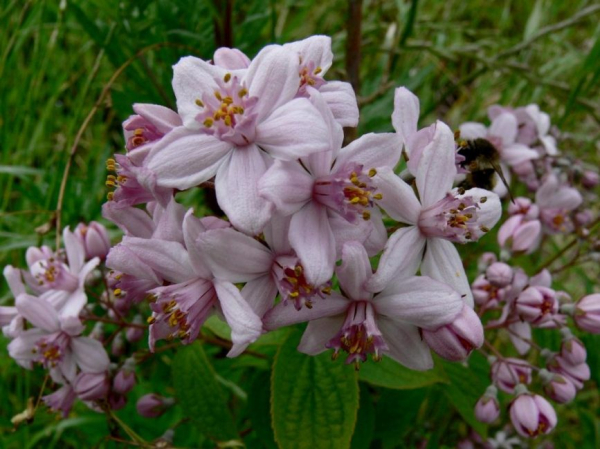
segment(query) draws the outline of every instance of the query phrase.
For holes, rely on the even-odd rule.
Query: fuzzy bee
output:
[[[478,138],[473,140],[460,140],[458,144],[459,145],[458,154],[465,158],[458,164],[467,171],[465,180],[459,184],[459,188],[466,190],[473,187],[477,187],[488,190],[493,190],[497,182],[495,174],[498,174],[498,176],[507,189],[511,199],[514,203],[514,199],[504,175],[500,163],[500,154],[493,144],[487,140],[482,138]]]

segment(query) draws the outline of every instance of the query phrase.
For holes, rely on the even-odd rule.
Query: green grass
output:
[[[24,265],[24,251],[29,245],[54,244],[55,212],[63,173],[75,135],[114,73],[140,50],[159,43],[136,59],[117,78],[85,130],[78,145],[66,187],[62,218],[62,226],[99,218],[104,196],[105,159],[124,149],[120,123],[130,115],[133,102],[148,102],[174,106],[174,97],[170,89],[171,67],[181,56],[190,54],[209,59],[215,48],[215,23],[219,23],[218,2],[194,1],[140,0],[38,1],[1,0],[0,15],[0,264]],[[441,118],[454,127],[467,120],[485,120],[487,107],[496,103],[519,106],[534,102],[549,113],[564,135],[560,148],[565,153],[598,166],[600,125],[600,32],[598,7],[560,30],[545,27],[567,20],[594,3],[586,1],[561,2],[549,0],[522,1],[365,0],[361,51],[363,56],[360,70],[362,103],[360,132],[391,131],[392,86],[406,85],[421,98],[422,124]],[[253,0],[235,2],[233,21],[233,43],[252,57],[266,43],[283,43],[316,34],[331,35],[336,58],[329,78],[345,79],[346,0],[304,1]],[[57,447],[74,447],[86,440],[86,447],[99,444],[106,426],[100,415],[86,414],[80,405],[74,418],[88,421],[62,424],[49,415],[11,434],[10,417],[24,409],[26,398],[35,395],[42,379],[40,372],[24,372],[8,359],[1,338],[0,393],[0,433],[6,432],[6,447]],[[568,278],[563,288],[581,293],[594,285]],[[0,288],[0,305],[12,301],[4,283]],[[577,279],[589,278],[589,273],[578,271]],[[134,423],[142,427],[149,425],[138,419]],[[49,422],[56,427],[44,431]],[[45,436],[47,431],[60,437]]]

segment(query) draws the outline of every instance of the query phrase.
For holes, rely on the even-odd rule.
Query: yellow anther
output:
[[[296,267],[295,265],[294,271],[296,275],[296,276],[300,276],[300,275],[303,271],[302,266],[298,265]]]
[[[290,292],[289,295],[289,296],[293,298],[297,298],[299,296],[299,292],[295,291],[294,292]]]
[[[151,316],[147,318],[147,323],[150,324],[154,324],[156,322],[156,318],[153,316]]]
[[[373,177],[377,174],[377,170],[375,168],[371,168],[368,173],[369,177]]]
[[[107,180],[105,184],[108,187],[117,187],[114,181],[110,180]]]
[[[195,102],[196,105],[200,107],[204,107],[204,104],[200,99],[196,99]]]
[[[322,72],[322,68],[321,67],[317,67],[314,71],[313,73],[316,75],[317,75]]]
[[[242,98],[243,97],[248,93],[247,89],[246,88],[242,88],[238,93],[238,97]]]
[[[231,116],[230,115],[226,115],[224,119],[224,122],[226,126],[231,126],[232,122]]]
[[[373,198],[376,200],[381,200],[383,197],[384,196],[380,193],[376,193],[378,194],[373,195]]]
[[[127,181],[127,177],[122,175],[119,175],[117,178],[117,182],[122,184],[126,182]]]
[[[214,95],[219,101],[222,101],[222,97],[220,92],[215,90]]]
[[[226,103],[224,104],[229,105],[233,103],[233,99],[229,96],[226,97],[222,99],[223,103]]]
[[[324,287],[321,291],[325,294],[330,295],[332,290],[331,287]]]
[[[114,295],[118,297],[122,294],[122,290],[118,288],[114,290]]]
[[[350,203],[355,204],[359,203],[360,199],[359,197],[353,197],[350,201]]]
[[[229,82],[230,78],[231,80],[231,75],[230,73],[226,73],[223,78],[224,82]]]
[[[107,181],[115,181],[118,179],[113,175],[108,175],[107,177]]]
[[[142,128],[139,128],[135,129],[133,134],[136,136],[140,136],[143,135],[143,130]]]
[[[365,220],[369,220],[371,215],[369,211],[364,211],[362,215],[363,219]]]
[[[107,196],[107,200],[110,201],[112,201],[114,197],[114,192],[108,192]]]
[[[213,124],[213,122],[214,122],[212,118],[209,117],[205,119],[203,123],[205,127],[206,127],[210,128]]]
[[[487,201],[487,197],[481,197],[480,202],[481,203],[483,204],[484,203]]]
[[[106,162],[107,164],[108,165],[115,165],[116,163],[115,159],[109,158],[109,160],[108,158]]]
[[[480,230],[485,233],[489,232],[489,228],[485,226],[480,226]]]

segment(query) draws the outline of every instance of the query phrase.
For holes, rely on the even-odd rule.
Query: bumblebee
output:
[[[459,188],[466,190],[473,187],[477,187],[488,190],[493,190],[497,182],[495,174],[498,174],[498,176],[507,189],[512,202],[514,203],[514,199],[504,175],[500,163],[500,154],[493,144],[487,140],[482,138],[478,138],[473,140],[462,140],[457,144],[459,145],[458,154],[465,158],[458,164],[467,171],[465,180],[459,184]]]

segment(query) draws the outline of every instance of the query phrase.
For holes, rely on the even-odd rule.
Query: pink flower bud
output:
[[[576,303],[576,307],[573,316],[576,325],[581,329],[594,334],[600,334],[600,294],[592,294],[582,298]]]
[[[136,380],[134,371],[128,371],[125,369],[121,369],[115,376],[113,380],[113,389],[115,392],[123,395],[127,393],[136,385]]]
[[[478,261],[478,271],[481,272],[485,271],[489,266],[495,262],[497,262],[497,257],[494,253],[490,252],[484,252],[480,257]]]
[[[517,298],[515,303],[517,312],[521,318],[532,323],[537,324],[547,321],[558,312],[558,303],[554,290],[549,288],[536,286],[525,289]]]
[[[598,173],[594,171],[588,170],[586,170],[583,174],[581,179],[582,183],[583,186],[588,189],[592,189],[597,186],[600,182],[600,177]]]
[[[528,438],[534,438],[541,434],[547,434],[553,430],[557,423],[557,417],[553,408],[547,400],[540,396],[529,393],[520,394],[511,404],[509,411],[511,421],[516,431],[521,435]]]
[[[111,346],[111,354],[116,357],[119,357],[123,355],[125,351],[125,344],[123,336],[123,334],[119,332],[113,340]]]
[[[531,383],[532,377],[531,378],[532,368],[528,363],[522,360],[514,358],[507,358],[502,360],[496,360],[491,367],[491,377],[494,383],[502,390],[508,393],[513,393],[515,388],[519,383],[523,384],[527,384]]]
[[[497,392],[496,388],[493,386],[489,386],[485,394],[477,401],[475,408],[475,416],[477,420],[483,423],[491,423],[497,419],[500,413],[500,407],[496,396]]]
[[[152,393],[143,396],[139,399],[136,406],[139,414],[144,417],[148,418],[152,418],[161,416],[167,409],[175,403],[174,398],[169,398],[163,397]]]
[[[489,267],[486,271],[486,276],[490,283],[495,286],[500,288],[508,286],[512,282],[513,276],[513,272],[512,268],[508,265],[504,263],[500,262],[496,262]]]
[[[144,333],[144,329],[137,327],[127,327],[126,334],[126,340],[132,343],[139,341],[143,337]],[[143,324],[143,321],[141,315],[137,314],[132,321],[132,324],[141,325]]]
[[[439,355],[449,360],[457,361],[466,359],[473,349],[478,348],[483,344],[484,339],[483,328],[480,320],[476,313],[465,304],[458,316],[449,324],[441,327],[434,331],[423,330],[423,337],[426,343]]]
[[[77,226],[74,233],[84,245],[86,259],[97,257],[104,260],[110,250],[110,240],[106,228],[100,223],[94,221],[87,225],[81,223]]]
[[[567,362],[572,365],[577,365],[585,362],[587,358],[587,353],[586,349],[584,345],[580,340],[572,336],[562,341],[560,352],[560,356]]]
[[[560,355],[556,355],[550,359],[546,368],[551,372],[559,374],[571,381],[578,390],[582,388],[585,381],[590,379],[591,374],[589,366],[585,362],[575,365],[571,364]]]
[[[80,399],[86,401],[91,401],[104,398],[108,392],[109,388],[109,382],[106,373],[80,373],[75,380],[74,387],[75,392]]]
[[[573,383],[564,376],[557,374],[551,373],[544,369],[542,369],[539,374],[544,383],[544,392],[553,400],[559,403],[567,403],[572,401],[576,395],[576,389]]]

